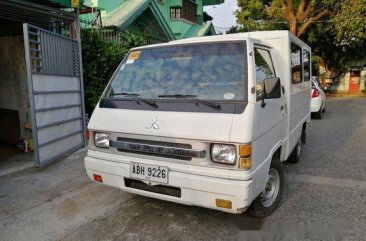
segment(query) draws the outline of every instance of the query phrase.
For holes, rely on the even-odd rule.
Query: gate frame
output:
[[[31,116],[32,130],[33,148],[35,165],[38,167],[42,166],[39,159],[38,140],[37,125],[35,113],[34,97],[33,90],[33,85],[32,74],[30,56],[29,36],[28,29],[28,25],[27,23],[23,23],[23,36],[24,40],[25,58],[27,77],[28,86],[29,106]]]
[[[74,40],[78,42],[79,68],[79,72],[77,77],[79,78],[80,99],[81,117],[82,139],[82,145],[67,151],[56,156],[43,162],[41,162],[39,154],[38,136],[37,129],[37,123],[35,109],[34,93],[33,92],[33,75],[31,59],[30,53],[29,34],[28,28],[30,27],[46,31],[50,31],[27,23],[23,23],[23,28],[24,46],[25,54],[26,70],[28,86],[28,92],[30,108],[30,113],[32,125],[32,132],[34,151],[34,158],[36,167],[42,167],[56,160],[66,156],[86,146],[87,142],[85,133],[86,133],[85,111],[84,94],[83,74],[82,63],[82,56],[81,43],[80,28],[79,9],[76,10],[77,17],[75,21],[75,34],[71,33],[69,38]]]

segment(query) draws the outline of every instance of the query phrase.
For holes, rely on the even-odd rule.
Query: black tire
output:
[[[314,118],[318,119],[322,119],[322,114],[323,112],[321,106],[319,110],[319,111],[314,113],[314,115],[313,113]]]
[[[290,155],[289,160],[288,158],[287,162],[292,163],[298,163],[301,159],[301,154],[303,141],[303,137],[304,136],[300,136],[299,140],[298,140],[294,149]],[[303,135],[305,133],[301,134]]]
[[[284,185],[284,178],[283,167],[281,162],[278,157],[273,157],[270,167],[269,174],[276,172],[277,177],[276,177],[279,182],[274,188],[278,187],[275,197],[271,198],[271,202],[266,202],[265,197],[264,199],[265,193],[269,190],[265,191],[268,187],[268,183],[266,183],[266,185],[265,189],[253,202],[250,207],[249,214],[254,217],[261,218],[267,217],[273,213],[277,208],[279,205],[282,196]],[[269,188],[272,188],[272,184],[271,187]]]

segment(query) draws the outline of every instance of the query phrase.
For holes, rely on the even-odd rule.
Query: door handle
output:
[[[284,111],[284,106],[283,105],[281,106],[280,107],[281,112],[283,109]]]

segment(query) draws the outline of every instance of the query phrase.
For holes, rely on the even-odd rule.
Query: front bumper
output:
[[[179,188],[182,196],[178,197],[127,187],[125,183],[125,178],[130,178],[130,161],[137,161],[129,157],[129,161],[120,160],[116,161],[109,157],[120,158],[124,156],[109,154],[102,154],[98,153],[98,156],[88,155],[85,159],[85,165],[88,176],[93,180],[93,174],[101,175],[104,184],[122,189],[128,192],[150,197],[178,203],[203,207],[231,213],[241,213],[245,211],[255,197],[253,197],[253,180],[231,180],[227,178],[212,176],[214,172],[203,174],[191,173],[195,166],[191,165],[183,165],[184,167],[175,168],[176,163],[172,163],[161,161],[154,161],[146,159],[141,159],[138,161],[148,164],[167,166],[169,169],[168,186]],[[216,206],[216,199],[230,200],[232,203],[232,208],[222,208]]]

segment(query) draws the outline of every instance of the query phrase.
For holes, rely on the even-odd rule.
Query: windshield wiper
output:
[[[217,110],[221,110],[221,105],[216,103],[212,101],[210,101],[202,100],[197,98],[196,99],[197,95],[186,95],[178,94],[174,94],[172,95],[160,95],[157,97],[166,98],[177,98],[192,99],[196,101],[196,103],[197,107],[199,102],[200,103]]]
[[[117,95],[125,96],[129,97],[135,100],[136,100],[137,105],[138,103],[139,105],[141,101],[142,102],[155,108],[158,108],[158,106],[155,102],[149,101],[138,96],[140,95],[136,93],[129,93],[123,92],[121,93],[112,93],[108,96],[119,96]]]

